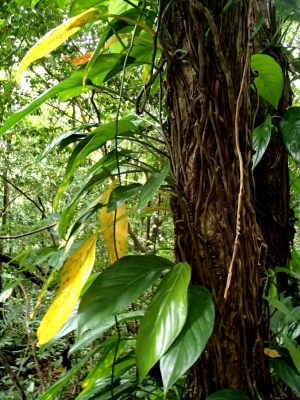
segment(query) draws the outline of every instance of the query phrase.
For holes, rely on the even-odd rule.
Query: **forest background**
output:
[[[214,26],[220,28],[227,17],[239,14],[249,23],[244,26],[245,48],[259,36],[261,49],[251,47],[251,57],[245,53],[246,90],[251,111],[246,117],[254,151],[245,167],[259,175],[269,165],[268,150],[277,145],[280,168],[290,178],[279,183],[279,193],[265,189],[268,198],[250,197],[258,223],[266,236],[269,254],[255,262],[266,270],[257,277],[256,328],[265,332],[260,341],[248,332],[248,350],[240,350],[246,343],[233,338],[232,359],[225,361],[223,377],[218,357],[205,358],[226,340],[215,332],[222,319],[238,312],[241,321],[248,318],[247,310],[234,309],[240,298],[232,294],[245,289],[225,260],[227,250],[232,261],[239,246],[224,245],[224,255],[211,238],[211,213],[219,213],[209,207],[226,181],[221,158],[205,152],[218,153],[212,144],[203,145],[205,135],[190,147],[201,155],[197,162],[210,170],[200,174],[204,182],[209,176],[210,186],[202,184],[203,212],[198,212],[188,188],[195,184],[192,178],[182,183],[175,152],[173,116],[175,107],[167,93],[172,85],[170,69],[173,63],[187,70],[194,63],[184,45],[186,40],[172,32],[167,15],[170,10],[188,25],[186,10],[188,2],[116,1],[18,1],[0,2],[0,72],[1,190],[3,201],[1,209],[0,276],[0,398],[91,398],[96,399],[159,398],[247,399],[300,398],[300,349],[298,345],[300,330],[299,280],[300,276],[299,207],[300,112],[297,80],[300,76],[299,37],[300,5],[298,1],[276,1],[275,21],[267,18],[263,7],[250,1],[189,2],[197,18],[203,22],[204,35],[219,60],[214,66],[229,87],[218,46]],[[234,219],[228,222],[234,239],[243,234],[236,223],[241,173],[234,187]],[[285,213],[276,215],[268,207],[276,197],[285,204]],[[269,244],[265,226],[283,228]],[[194,93],[193,103],[186,106],[192,114],[204,110],[194,102],[202,99]],[[235,174],[241,164],[237,151],[229,155]],[[73,22],[54,30],[53,36],[35,45],[45,34],[71,18]],[[279,61],[277,47],[285,54],[285,64]],[[259,251],[245,247],[248,258]],[[221,212],[222,230],[227,225],[225,213]],[[267,1],[270,13],[274,12],[274,1]],[[236,92],[234,115],[238,115],[238,97]],[[257,366],[261,356],[264,360],[262,373]],[[252,277],[251,262],[244,270]],[[188,162],[183,169],[193,177]],[[232,304],[232,311],[223,308],[222,304]],[[273,29],[267,43],[264,33]],[[27,52],[27,62],[17,69]],[[201,276],[198,268],[202,261],[204,268]],[[230,337],[227,328],[220,334]],[[190,256],[186,249],[193,242]],[[202,359],[194,365],[205,348]]]

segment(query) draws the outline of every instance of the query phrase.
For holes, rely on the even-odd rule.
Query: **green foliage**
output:
[[[260,96],[271,104],[276,108],[282,93],[284,82],[283,74],[280,65],[271,57],[267,55],[261,54],[256,54],[251,57],[251,69],[259,74],[254,80],[254,84]]]
[[[77,363],[59,377],[47,380],[47,391],[39,398],[45,400],[53,398],[64,389],[76,387],[77,399],[182,398],[186,395],[186,373],[203,351],[214,327],[215,309],[212,295],[203,287],[190,285],[191,267],[186,263],[173,264],[172,220],[164,214],[170,210],[169,194],[178,195],[164,141],[165,117],[156,91],[159,83],[159,63],[153,68],[162,52],[156,33],[161,16],[154,2],[94,0],[69,2],[58,0],[56,8],[51,1],[20,2],[10,1],[1,23],[3,28],[9,25],[2,56],[10,51],[18,60],[10,58],[9,77],[3,84],[1,106],[2,114],[6,119],[0,129],[9,152],[1,167],[18,180],[18,184],[34,195],[37,205],[41,194],[42,221],[37,221],[37,227],[55,226],[31,239],[14,243],[13,257],[20,252],[18,268],[32,279],[37,276],[44,284],[42,291],[45,298],[32,323],[34,333],[56,291],[60,270],[64,262],[84,240],[100,228],[96,214],[104,205],[103,196],[111,178],[117,178],[121,183],[111,193],[107,206],[109,212],[115,211],[126,202],[134,233],[130,253],[109,267],[103,241],[98,244],[95,274],[82,290],[80,299],[61,330],[46,344],[40,348],[39,358],[46,357],[50,348],[59,354],[67,339],[72,341],[69,352]],[[271,347],[280,350],[281,358],[269,359],[275,378],[279,378],[300,395],[299,382],[300,356],[296,341],[299,331],[300,311],[281,296],[277,296],[276,281],[273,277],[273,290],[266,299],[273,312],[271,322],[274,338]],[[103,15],[97,20],[91,20],[81,32],[33,66],[28,74],[31,102],[23,100],[22,93],[12,81],[13,66],[38,39],[60,23],[68,12],[69,19],[87,10],[93,6]],[[264,54],[254,54],[251,58],[251,70],[256,73],[253,86],[261,98],[267,102],[261,124],[253,131],[253,168],[261,160],[271,139],[271,106],[277,108],[283,89],[283,74],[280,66],[273,58]],[[281,119],[280,130],[285,144],[295,161],[299,161],[298,130],[298,107],[291,107]],[[37,207],[31,200],[30,206],[15,204],[10,227],[2,226],[7,234],[14,228],[19,231],[33,229]],[[5,286],[0,295],[7,317],[15,299],[14,292],[21,281],[19,273],[4,276]],[[59,58],[63,52],[74,58],[79,47],[82,53],[94,48],[94,54],[87,64],[76,68],[62,62]],[[139,119],[133,113],[134,99],[139,91],[152,100],[145,117]],[[209,396],[207,400],[250,399],[247,395],[237,389],[227,388]],[[280,18],[300,17],[297,2],[277,0]],[[286,272],[290,278],[300,279],[299,261],[294,257],[294,269],[279,267],[270,275]],[[26,289],[33,297],[28,307],[32,310],[40,292],[25,281]],[[162,382],[151,377],[159,360]],[[253,35],[259,35],[263,20],[258,17]],[[10,158],[10,146],[16,147],[20,159]],[[228,1],[223,10],[223,15],[237,3]],[[0,343],[12,345],[14,341],[6,335]],[[0,318],[5,333],[11,322]],[[25,224],[15,222],[18,215],[27,220]],[[18,324],[25,333],[24,320]],[[136,255],[137,250],[152,254]],[[11,249],[6,242],[4,249],[9,253]],[[16,112],[12,103],[21,105]],[[292,187],[299,193],[296,180]],[[83,383],[82,389],[73,382]],[[7,264],[4,271],[11,271]],[[5,55],[3,67],[7,66]],[[61,103],[56,103],[57,94]],[[56,354],[55,362],[60,363]]]

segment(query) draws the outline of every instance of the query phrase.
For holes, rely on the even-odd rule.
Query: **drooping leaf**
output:
[[[36,60],[43,57],[51,52],[55,49],[62,43],[70,36],[77,32],[90,20],[99,16],[99,10],[92,8],[68,20],[59,26],[53,29],[49,32],[34,45],[27,53],[19,65],[17,70],[16,77],[17,82],[19,82],[19,78],[21,73],[26,70],[29,65]]]
[[[295,366],[299,374],[300,374],[300,348],[295,346],[292,340],[286,335],[282,333],[280,335],[283,339],[285,346],[289,352]]]
[[[190,286],[188,290],[188,313],[186,321],[177,339],[160,360],[160,366],[165,394],[174,383],[178,379],[195,363],[204,349],[207,342],[212,332],[214,324],[215,310],[211,294],[208,290],[201,286]]]
[[[223,389],[216,392],[207,397],[206,400],[250,400],[249,396],[247,395],[243,392],[237,389],[233,388],[226,388],[228,389]]]
[[[110,212],[114,211],[116,209],[122,204],[128,200],[139,192],[142,185],[138,183],[134,183],[129,185],[116,187],[111,193],[107,207],[107,211]]]
[[[151,300],[144,317],[140,325],[136,345],[136,359],[140,382],[144,379],[148,372],[165,353],[180,333],[186,320],[187,314],[187,290],[191,274],[190,266],[185,262],[175,265],[162,281]]]
[[[146,206],[150,199],[154,196],[165,179],[170,170],[170,166],[169,164],[165,164],[161,170],[161,171],[152,175],[147,181],[141,190],[139,197],[138,207],[137,208],[139,213],[145,206]]]
[[[120,259],[98,276],[91,286],[83,296],[80,303],[79,310],[78,328],[80,336],[85,331],[103,322],[110,316],[118,313],[134,301],[157,280],[163,271],[172,267],[173,263],[161,257],[149,255],[143,256],[126,256]]]
[[[271,358],[269,361],[270,365],[273,369],[277,376],[287,385],[299,395],[300,395],[300,375],[295,368],[294,365],[285,358],[281,357],[282,358]]]
[[[251,58],[251,67],[252,71],[258,72],[259,76],[254,79],[255,85],[260,96],[271,104],[276,108],[278,107],[278,103],[281,96],[284,84],[284,80],[282,70],[279,64],[271,57],[267,55],[263,54],[254,54]]]
[[[69,258],[63,267],[61,275],[61,286],[54,300],[42,321],[37,333],[39,346],[46,343],[53,338],[55,334],[59,331],[68,318],[74,308],[83,287],[89,275],[94,264],[96,242],[99,234],[94,234],[81,245]]]
[[[128,218],[129,217],[125,216],[126,212],[126,206],[124,202],[114,211],[108,213],[107,207],[102,207],[100,211],[100,219],[101,229],[103,232],[103,236],[109,255],[110,263],[112,264],[120,258],[125,257],[128,244]],[[111,184],[109,189],[104,199],[104,203],[108,203],[108,200],[112,191],[116,186],[118,180],[114,180]],[[115,221],[120,218],[121,220]]]
[[[295,161],[300,161],[300,137],[299,133],[300,125],[300,107],[290,107],[285,113],[280,123],[280,129],[282,134],[283,140],[287,147],[291,155]]]
[[[269,143],[271,136],[271,117],[268,113],[263,123],[254,129],[253,133],[252,142],[253,149],[257,152],[253,155],[252,159],[253,169],[258,164],[265,152]]]

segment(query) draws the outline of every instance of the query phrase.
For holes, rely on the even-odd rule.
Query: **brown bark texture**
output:
[[[272,0],[231,2],[233,6],[223,9],[228,2],[220,0],[206,1],[191,0],[178,3],[165,2],[162,17],[162,30],[163,56],[167,61],[167,72],[165,84],[166,102],[169,124],[167,138],[172,160],[172,166],[179,195],[173,198],[176,236],[175,248],[177,261],[186,261],[192,266],[192,283],[204,285],[212,292],[216,307],[216,317],[214,331],[206,349],[200,360],[194,367],[194,378],[191,386],[194,398],[204,399],[210,394],[223,388],[234,387],[245,391],[253,399],[263,399],[278,398],[276,388],[271,382],[268,370],[268,361],[264,354],[264,348],[269,336],[268,318],[265,314],[262,302],[262,294],[267,281],[267,269],[276,265],[286,265],[289,243],[288,231],[289,195],[287,168],[287,153],[279,136],[270,145],[257,171],[255,180],[252,171],[252,136],[253,128],[263,122],[265,109],[251,85],[252,79],[250,64],[251,55],[262,45],[266,48],[265,53],[274,57],[286,72],[286,60],[284,54],[267,46],[277,28]],[[287,75],[286,88],[278,109],[269,110],[272,114],[282,115],[291,98]],[[256,190],[264,203],[263,196],[269,195],[268,215],[255,212]],[[254,22],[258,15],[263,15],[264,21],[259,34],[253,39]]]

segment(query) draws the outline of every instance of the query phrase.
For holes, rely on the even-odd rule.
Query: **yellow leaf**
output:
[[[265,355],[266,355],[272,358],[278,358],[282,356],[275,350],[270,349],[266,348],[264,348],[264,351]]]
[[[19,84],[19,78],[21,73],[26,70],[29,65],[36,60],[41,58],[48,54],[55,49],[69,37],[79,31],[85,23],[89,21],[90,19],[98,17],[100,14],[98,10],[92,8],[68,20],[64,23],[48,32],[45,36],[38,41],[27,53],[21,62],[18,68],[16,75],[16,80]]]
[[[80,295],[82,289],[86,281],[89,276],[94,264],[96,243],[98,236],[97,232],[84,242],[68,259],[63,266],[61,274],[61,286],[54,300],[43,319],[37,332],[38,340],[38,347],[52,339],[61,328],[67,320],[73,309]]]
[[[93,51],[90,51],[85,54],[79,56],[74,60],[71,59],[66,56],[63,56],[61,57],[64,62],[68,62],[76,66],[83,65],[87,63],[92,56],[93,55]]]
[[[109,213],[107,211],[107,207],[103,207],[100,212],[100,221],[104,239],[109,255],[111,265],[120,258],[126,255],[126,252],[128,244],[128,220],[127,216],[123,218],[116,222],[113,222],[117,219],[122,217],[126,212],[126,205],[122,204],[117,210]],[[117,184],[117,180],[114,180],[106,194],[105,199],[106,204],[109,199],[110,194]]]

